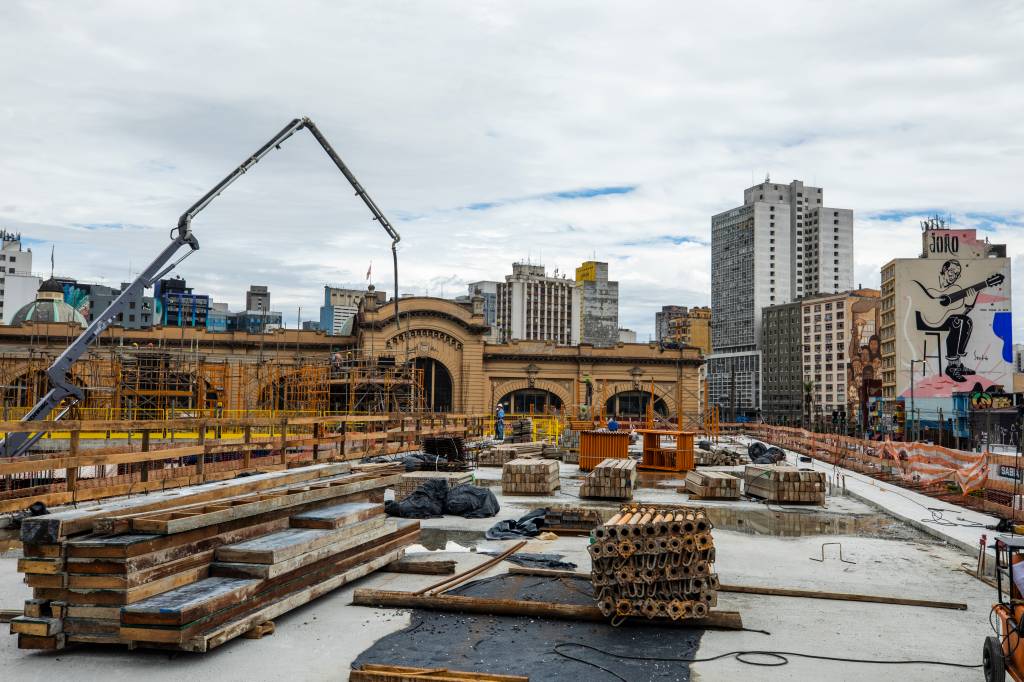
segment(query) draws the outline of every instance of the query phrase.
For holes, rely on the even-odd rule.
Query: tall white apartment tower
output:
[[[503,342],[516,339],[552,341],[561,345],[575,345],[580,343],[581,317],[581,289],[574,280],[547,275],[543,265],[513,263],[513,274],[505,277],[505,282],[498,282],[496,302],[496,320]]]
[[[32,275],[32,251],[22,249],[21,234],[0,230],[0,322],[7,325],[22,306],[34,300],[42,280]]]
[[[723,417],[755,415],[761,404],[761,318],[764,307],[785,304],[813,294],[838,292],[853,289],[852,210],[824,207],[822,188],[806,186],[801,181],[779,184],[766,181],[744,190],[744,205],[712,216],[712,353],[707,359],[709,401],[726,409]]]

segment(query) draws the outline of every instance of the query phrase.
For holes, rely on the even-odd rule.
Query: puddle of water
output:
[[[22,544],[19,539],[19,530],[11,529],[0,530],[0,555],[11,553],[20,553],[22,549]]]
[[[419,544],[427,551],[475,551],[478,545],[486,540],[483,531],[469,530],[450,530],[435,528],[421,528]],[[449,544],[457,545],[458,549],[448,550]]]
[[[405,551],[408,554],[425,553],[437,551],[452,552],[467,552],[475,550],[448,539],[443,546],[435,547],[428,547],[423,544],[416,544],[408,546]]]

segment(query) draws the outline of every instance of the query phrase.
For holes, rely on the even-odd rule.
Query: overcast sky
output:
[[[56,272],[88,282],[119,283],[154,257],[182,212],[293,117],[311,116],[401,233],[400,291],[454,297],[472,280],[501,278],[522,258],[569,274],[584,259],[605,260],[620,286],[620,324],[647,340],[660,305],[710,303],[710,215],[741,204],[742,190],[770,173],[775,182],[798,179],[825,187],[825,205],[854,209],[856,282],[877,287],[882,262],[919,253],[919,218],[937,212],[1011,247],[1016,310],[1024,304],[1024,11],[1020,2],[697,3],[669,2],[149,2],[5,2],[0,5],[0,226],[22,231],[35,254],[35,270],[48,271],[50,243],[56,245]],[[265,159],[196,219],[193,228],[202,248],[179,268],[190,285],[239,310],[248,284],[267,284],[287,322],[317,317],[324,283],[362,287],[371,260],[375,285],[392,291],[389,241],[309,135],[301,133]]]

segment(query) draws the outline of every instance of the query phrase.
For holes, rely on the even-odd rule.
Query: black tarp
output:
[[[494,516],[500,511],[500,506],[494,494],[489,489],[467,484],[462,484],[449,490],[447,482],[442,479],[429,479],[402,501],[390,501],[385,504],[385,510],[388,515],[404,518],[415,518],[419,519],[439,517],[447,514],[471,518],[484,518]]]

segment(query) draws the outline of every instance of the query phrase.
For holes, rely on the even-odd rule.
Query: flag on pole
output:
[[[51,279],[54,275],[54,272],[55,268],[54,263],[54,253],[55,245],[51,243]]]
[[[368,268],[366,275],[366,280],[369,281],[371,277],[372,271],[372,261],[371,261]]]

